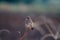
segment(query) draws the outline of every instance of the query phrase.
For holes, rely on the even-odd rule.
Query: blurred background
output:
[[[34,23],[35,21],[36,25],[35,23],[37,29],[36,30],[34,26],[34,30],[32,30],[29,32],[28,33],[26,38],[22,40],[55,40],[55,39],[54,36],[58,34],[56,33],[59,32],[58,35],[60,35],[59,27],[60,29],[59,25],[60,27],[60,0],[0,0],[0,40],[20,40],[21,36],[24,36],[25,32],[25,24],[24,26],[25,22],[24,24],[25,18],[26,16],[30,16],[32,19]],[[51,33],[55,35],[53,36],[51,36],[51,35],[48,29],[52,29],[50,30],[54,33]],[[46,27],[44,23],[45,22],[47,22],[49,26],[49,28]],[[56,36],[58,37],[56,40],[60,40],[60,36]],[[47,35],[47,37],[44,36]],[[40,22],[38,23],[36,22]],[[37,25],[38,24],[40,25]]]

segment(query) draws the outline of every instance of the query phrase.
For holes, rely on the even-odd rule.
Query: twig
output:
[[[47,24],[45,24],[47,29],[48,29],[50,33],[54,35],[52,31]]]

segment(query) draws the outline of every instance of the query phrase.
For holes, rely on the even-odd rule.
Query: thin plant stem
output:
[[[45,25],[46,27],[50,33],[54,35],[52,31],[46,23]]]

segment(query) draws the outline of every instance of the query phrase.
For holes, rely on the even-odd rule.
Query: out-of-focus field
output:
[[[12,12],[12,11],[6,11],[6,10],[2,11],[2,10],[0,10],[0,30],[3,30],[4,29],[4,30],[7,30],[10,31],[7,33],[3,31],[3,32],[1,32],[2,34],[1,35],[2,40],[20,40],[21,36],[23,36],[24,33],[25,33],[25,25],[24,25],[25,18],[26,16],[31,16],[32,20],[35,22],[39,22],[39,26],[37,24],[35,24],[37,29],[32,30],[28,33],[28,35],[26,39],[23,40],[41,40],[42,37],[44,37],[44,35],[46,35],[46,34],[50,34],[49,30],[44,26],[44,21],[48,21],[50,23],[49,25],[50,25],[50,27],[53,33],[56,34],[56,31],[58,28],[60,24],[60,18],[59,18],[60,16],[59,16],[60,14],[58,13],[57,14],[54,14],[54,13],[53,14],[49,14],[47,13],[47,14],[44,14],[44,13],[21,13],[21,12]],[[46,16],[47,18],[46,20],[44,16]],[[41,26],[43,26],[41,27]],[[9,33],[9,32],[11,32]],[[20,33],[20,32],[22,32]],[[52,21],[51,21],[52,20]],[[42,23],[42,24],[41,23]],[[40,25],[41,24],[41,25]],[[57,29],[56,29],[57,28]],[[59,35],[60,35],[60,34]],[[51,38],[50,39],[51,39]]]
[[[25,11],[29,12],[27,11],[32,12],[32,11],[39,12],[60,12],[59,9],[60,11],[60,0],[44,0],[46,1],[42,0],[35,0],[32,2],[29,3],[31,4],[27,4],[23,2],[13,3],[4,2],[0,2],[0,9],[10,10],[13,11],[23,11],[21,12]]]

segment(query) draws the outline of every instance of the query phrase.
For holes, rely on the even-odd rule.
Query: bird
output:
[[[33,22],[30,16],[27,16],[25,19],[25,26],[29,29],[33,30],[34,29],[33,26]]]

